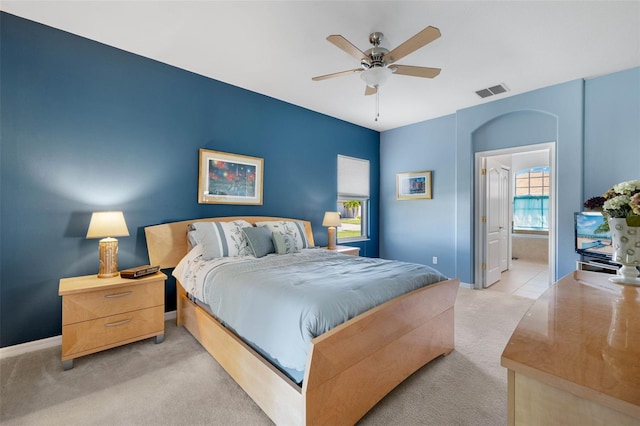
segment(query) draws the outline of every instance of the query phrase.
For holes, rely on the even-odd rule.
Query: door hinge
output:
[[[486,270],[486,263],[482,263],[482,270]]]
[[[481,173],[483,176],[486,175],[486,168],[483,168],[481,171]]]
[[[481,221],[482,223],[486,223],[486,216],[482,216]]]

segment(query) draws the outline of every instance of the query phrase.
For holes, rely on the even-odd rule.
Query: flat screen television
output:
[[[576,252],[584,256],[588,257],[601,259],[609,262],[612,258],[613,251],[611,243],[611,232],[597,233],[595,231],[605,220],[601,213],[597,212],[577,212],[574,214],[575,220],[575,248]]]

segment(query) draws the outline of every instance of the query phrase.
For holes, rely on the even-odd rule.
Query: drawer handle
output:
[[[125,292],[114,294],[105,295],[104,297],[107,298],[116,298],[126,296],[132,294],[133,291],[129,291]]]
[[[105,324],[105,327],[112,327],[122,325],[127,323],[131,321],[132,319],[130,318],[128,319],[127,319],[111,323],[109,323]]]

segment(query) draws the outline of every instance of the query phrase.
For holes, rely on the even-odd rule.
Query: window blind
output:
[[[338,155],[338,196],[340,199],[359,198],[369,198],[369,161],[345,156]]]

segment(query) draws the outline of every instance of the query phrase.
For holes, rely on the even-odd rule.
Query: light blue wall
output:
[[[452,166],[455,162],[455,153],[452,142],[455,138],[456,115],[450,115],[381,133],[381,166],[380,170],[381,194],[381,257],[414,262],[434,266],[449,277],[457,277],[455,265],[456,254],[450,238],[455,232],[455,170]],[[429,200],[396,201],[396,173],[432,170],[432,190],[433,198]],[[434,256],[438,257],[438,265],[433,265],[431,261]]]
[[[640,67],[585,81],[585,116],[584,199],[601,195],[616,183],[640,178]]]
[[[337,154],[370,160],[371,177],[370,241],[358,243],[361,255],[378,256],[379,133],[339,120],[7,14],[0,13],[0,91],[1,189],[0,206],[0,347],[53,336],[61,333],[61,300],[58,294],[59,278],[98,273],[97,240],[84,239],[92,210],[123,210],[131,236],[119,238],[119,262],[121,269],[148,263],[143,227],[159,223],[203,217],[253,215],[290,217],[311,220],[317,245],[327,245],[327,231],[321,224],[325,210],[335,210],[337,197]],[[203,148],[264,158],[264,204],[260,206],[224,205],[201,205],[197,203],[198,151]],[[175,286],[172,278],[166,285],[166,310],[175,309]]]
[[[472,283],[474,279],[474,213],[473,174],[475,153],[480,152],[556,141],[556,189],[558,196],[557,215],[556,270],[557,278],[574,270],[577,257],[574,251],[573,212],[581,209],[585,198],[600,194],[612,185],[620,181],[640,178],[640,67],[587,81],[577,80],[502,99],[459,111],[454,115],[423,122],[381,133],[381,255],[401,260],[417,260],[430,264],[432,255],[453,256],[453,259],[438,259],[445,273],[459,277],[463,282]],[[424,170],[433,169],[435,177],[452,179],[454,186],[449,195],[434,189],[434,200],[417,205],[406,205],[396,201],[393,173],[399,171]],[[436,221],[432,220],[434,202],[439,212],[445,207],[453,209]],[[611,166],[611,147],[621,154]],[[437,240],[436,248],[424,248],[425,242]],[[440,203],[439,197],[454,201]],[[448,268],[455,265],[451,273]]]
[[[462,110],[458,112],[457,143],[457,224],[458,272],[461,279],[466,282],[473,282],[474,258],[473,254],[474,238],[473,220],[475,205],[473,198],[473,165],[475,152],[528,145],[533,143],[556,142],[556,190],[557,194],[556,241],[556,278],[576,269],[573,236],[573,212],[580,209],[582,201],[582,181],[583,113],[583,80],[576,80]],[[500,131],[493,132],[492,138],[477,139],[473,133],[495,119],[501,120]],[[550,114],[555,120],[543,119]]]

